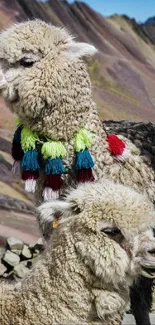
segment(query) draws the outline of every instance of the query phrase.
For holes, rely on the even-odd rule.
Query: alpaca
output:
[[[119,154],[115,154],[110,150],[110,146],[92,98],[91,85],[87,70],[82,58],[96,53],[95,47],[89,44],[76,42],[66,29],[53,26],[39,20],[34,20],[14,25],[0,34],[0,89],[10,108],[20,119],[20,127],[24,126],[17,140],[22,140],[22,151],[19,147],[19,143],[15,143],[16,151],[14,158],[18,161],[22,160],[23,171],[22,176],[25,181],[26,190],[35,192],[37,204],[42,203],[43,195],[45,200],[58,198],[65,188],[78,181],[92,181],[106,176],[115,182],[130,186],[141,193],[145,193],[153,203],[155,199],[155,190],[154,171],[140,153],[139,149],[127,138],[122,137],[124,146]],[[33,154],[35,164],[29,170],[27,165],[31,159],[27,159],[27,154]],[[42,229],[50,229],[51,222],[49,217],[47,224],[40,222]],[[37,157],[37,151],[41,151],[45,161],[38,163]],[[87,159],[81,157],[84,153]],[[57,164],[53,166],[53,161]]]
[[[54,227],[53,233],[45,250],[37,263],[27,276],[21,282],[11,286],[3,284],[0,288],[0,325],[14,325],[81,324],[91,324],[120,325],[123,318],[126,306],[129,300],[129,287],[140,273],[150,278],[154,277],[155,265],[154,253],[155,249],[155,240],[152,229],[155,225],[155,214],[153,205],[145,195],[140,194],[132,189],[105,179],[91,183],[85,183],[70,191],[63,200],[59,200],[43,203],[38,209],[39,216],[51,215]]]

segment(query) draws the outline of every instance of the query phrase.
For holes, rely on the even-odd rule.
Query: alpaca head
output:
[[[91,102],[91,94],[90,81],[84,64],[81,59],[84,56],[93,55],[96,51],[95,47],[89,44],[76,42],[66,29],[53,26],[39,20],[31,21],[15,24],[0,34],[0,86],[1,92],[8,103],[11,110],[21,118],[22,122],[34,130],[55,140],[71,138],[77,129],[85,124],[87,115]]]
[[[93,184],[89,184],[79,185],[77,189],[71,191],[66,197],[65,201],[60,201],[45,203],[38,208],[40,221],[43,227],[50,226],[55,217],[59,217],[58,221],[59,225],[58,230],[53,230],[54,232],[65,229],[64,231],[71,231],[74,239],[74,244],[79,255],[86,265],[88,265],[94,274],[104,282],[113,284],[115,287],[124,280],[131,284],[133,279],[138,275],[142,274],[147,277],[154,277],[155,267],[155,240],[152,228],[155,224],[155,214],[153,206],[146,197],[129,188],[119,184],[115,184],[107,180],[102,180]]]

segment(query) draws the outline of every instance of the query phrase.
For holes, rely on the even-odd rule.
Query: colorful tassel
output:
[[[38,171],[32,171],[34,172],[27,171],[23,171],[22,174],[22,178],[25,182],[25,191],[28,192],[34,193],[36,188],[36,179],[37,179],[39,175]]]
[[[21,168],[20,159],[19,161],[15,160],[12,166],[12,172],[15,176],[15,174],[19,176],[21,175]]]
[[[89,151],[88,150],[84,150],[84,151],[77,152],[76,157],[76,162],[75,167],[77,170],[82,169],[88,169],[94,167],[94,163]]]
[[[63,144],[59,141],[60,142],[54,141],[49,141],[45,143],[44,143],[41,151],[43,155],[43,158],[46,159],[45,168],[45,172],[46,176],[44,184],[44,189],[43,194],[44,200],[50,200],[58,198],[60,194],[60,191],[63,186],[63,181],[61,177],[61,176],[65,171],[65,169],[62,162],[62,158],[66,155],[66,150]]]
[[[61,175],[55,175],[49,174],[51,175],[46,175],[45,181],[44,182],[44,186],[47,187],[51,188],[54,191],[58,191],[62,188],[63,184],[63,179],[62,181]]]
[[[61,159],[59,158],[52,159],[48,158],[45,165],[45,171],[46,175],[54,174],[56,175],[60,175],[64,173],[65,172],[65,168],[64,167]]]
[[[92,142],[92,133],[84,128],[80,130],[74,137],[75,148],[76,152],[78,152],[82,150],[89,149],[91,148]]]
[[[29,128],[25,127],[24,127],[21,132],[21,143],[23,151],[25,152],[29,150],[37,148],[36,147],[36,141],[40,140],[39,139],[37,134],[32,132]]]
[[[13,174],[20,174],[20,161],[23,157],[24,153],[21,146],[21,136],[22,126],[19,126],[16,130],[13,137],[12,148],[12,156],[14,160],[13,167],[12,165],[12,170]]]
[[[78,183],[91,182],[95,181],[94,180],[94,177],[92,171],[92,169],[90,168],[86,169],[79,169],[77,172],[77,179]]]
[[[38,161],[38,152],[35,150],[30,150],[26,151],[21,162],[21,166],[24,171],[37,171],[40,167]]]
[[[52,158],[52,159],[56,158],[61,157],[63,158],[66,154],[66,150],[63,144],[59,141],[53,141],[49,140],[49,141],[44,143],[42,147],[41,151],[43,155],[44,159]]]
[[[29,171],[23,171],[22,174],[22,180],[27,181],[25,180],[32,179],[36,180],[37,179],[39,175],[38,171],[31,172]]]
[[[56,200],[59,199],[60,194],[59,191],[54,191],[50,188],[49,187],[45,187],[43,191],[43,195],[44,201]]]
[[[44,167],[45,171],[45,175],[44,188],[43,195],[45,200],[54,199],[59,198],[60,193],[63,186],[63,180],[61,176],[65,173],[65,169],[63,165],[62,158],[66,155],[66,151],[65,147],[62,142],[49,140],[44,143],[45,137],[39,137],[37,133],[33,132],[27,127],[23,126],[21,121],[18,118],[17,124],[19,125],[14,135],[13,143],[12,148],[12,155],[15,160],[13,170],[22,169],[22,178],[25,182],[25,190],[29,192],[35,192],[36,180],[39,176],[39,169]],[[91,169],[95,166],[89,150],[92,144],[92,133],[83,128],[74,136],[74,141],[76,153],[76,161],[75,166],[77,174],[77,182],[83,182],[94,181],[94,177]]]
[[[51,200],[55,200],[55,199],[59,198],[61,188],[63,187],[63,181],[61,177],[61,175],[55,175],[49,174],[48,176],[47,174],[44,183],[44,187],[43,196],[45,201]]]
[[[21,143],[23,151],[24,151],[24,155],[21,162],[21,166],[23,171],[22,175],[22,179],[25,180],[25,191],[34,193],[35,192],[36,184],[36,180],[39,176],[39,172],[38,171],[40,167],[39,162],[38,152],[36,149],[36,143],[39,139],[37,134],[32,132],[29,128],[25,127],[24,127],[21,132]]]
[[[76,176],[77,182],[82,182],[94,181],[94,177],[92,171],[91,167],[92,168],[94,167],[94,163],[90,153],[89,150],[92,144],[92,134],[88,131],[84,129],[82,129],[75,135],[74,140],[76,153],[76,157],[75,168],[77,171]]]
[[[109,148],[109,149],[114,156],[116,156],[117,159],[123,162],[124,162],[129,158],[130,154],[130,153],[126,147],[126,145],[119,137],[114,134],[110,134],[109,136],[108,134],[106,141],[108,142]]]

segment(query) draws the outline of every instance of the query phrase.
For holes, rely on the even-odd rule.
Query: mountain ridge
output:
[[[49,0],[44,2],[33,0],[2,0],[0,7],[0,16],[5,13],[9,19],[6,22],[6,26],[12,21],[16,22],[30,19],[39,18],[58,26],[65,26],[76,36],[76,40],[90,43],[95,45],[100,52],[92,59],[87,60],[93,88],[93,95],[98,107],[100,115],[102,119],[129,119],[147,121],[155,121],[155,101],[154,97],[155,77],[155,27],[138,24],[135,19],[131,19],[125,15],[114,15],[108,18],[103,17],[100,13],[96,12],[83,2],[76,1],[70,4],[65,0]]]
[[[77,41],[81,41],[93,44],[98,48],[99,52],[94,58],[86,60],[88,64],[88,68],[92,82],[93,98],[97,105],[99,114],[102,120],[129,120],[149,122],[155,122],[155,98],[154,94],[155,84],[155,27],[150,24],[139,24],[125,15],[116,15],[106,18],[99,13],[90,8],[87,4],[77,1],[70,4],[64,0],[49,0],[46,2],[42,2],[34,0],[1,0],[0,5],[0,30],[7,28],[10,24],[19,22],[29,19],[39,18],[58,26],[67,27],[76,38]],[[15,127],[13,115],[8,109],[2,98],[0,98],[0,165],[1,169],[0,178],[0,224],[6,228],[6,237],[8,233],[7,230],[9,225],[13,232],[17,229],[24,232],[27,227],[27,222],[26,214],[33,216],[32,196],[24,194],[23,185],[20,181],[14,179],[11,172],[11,139],[13,131]],[[37,232],[37,225],[35,225],[34,235],[36,236]],[[125,125],[122,131],[127,133]],[[18,222],[12,225],[12,219]],[[125,124],[120,121],[120,128]],[[133,128],[133,123],[129,128]]]

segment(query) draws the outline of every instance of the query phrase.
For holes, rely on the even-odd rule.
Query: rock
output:
[[[13,275],[13,271],[12,271],[8,273],[4,273],[3,275],[3,279],[4,278],[8,280],[9,278],[9,280],[13,280],[14,279]]]
[[[6,250],[4,249],[6,248],[1,247],[0,250],[0,260],[2,258]]]
[[[38,256],[37,256],[32,259],[27,261],[27,266],[30,270],[35,264],[36,262],[37,264],[37,260],[38,261],[40,257]]]
[[[7,239],[7,243],[11,251],[16,250],[21,251],[23,249],[24,243],[20,240],[16,238],[12,237],[11,237]]]
[[[1,262],[0,265],[0,276],[3,276],[4,274],[7,270],[7,269]]]
[[[22,250],[20,249],[21,250],[15,249],[11,249],[12,252],[19,256],[21,254]]]
[[[14,267],[13,273],[20,278],[24,278],[29,272],[29,269],[22,263],[19,264]]]
[[[22,258],[26,259],[30,259],[32,256],[32,254],[28,246],[26,245],[24,245],[21,255],[22,255]]]
[[[17,265],[20,261],[20,257],[14,253],[8,250],[7,250],[5,254],[4,255],[2,260],[8,264],[9,265],[13,267]]]
[[[35,258],[39,255],[40,251],[41,250],[35,249],[33,252],[33,258]]]
[[[40,251],[41,251],[45,248],[44,243],[42,238],[39,238],[37,242],[34,246],[34,250],[37,251],[35,250]]]

